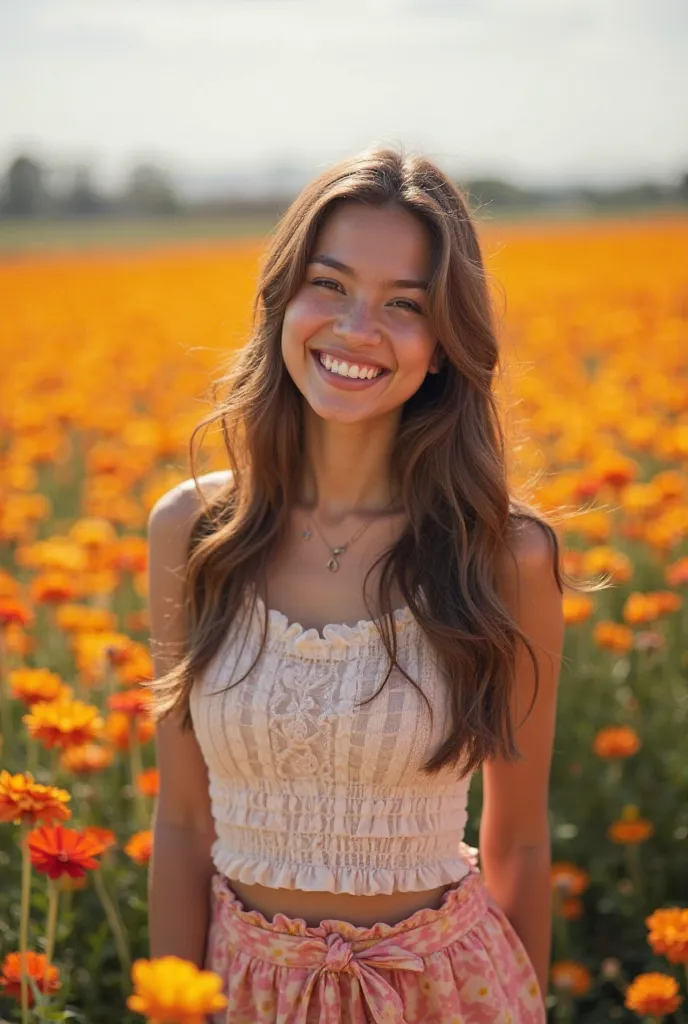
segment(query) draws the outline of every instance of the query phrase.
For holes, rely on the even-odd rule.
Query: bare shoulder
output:
[[[228,469],[205,474],[195,479],[191,477],[179,483],[163,494],[155,503],[149,513],[149,525],[162,519],[169,525],[187,526],[201,506],[202,498],[210,499],[219,491],[228,484],[232,476]]]
[[[508,547],[503,552],[499,560],[497,576],[497,588],[508,605],[527,594],[534,598],[560,593],[554,570],[555,560],[555,545],[547,527],[535,520],[520,520],[512,531]]]

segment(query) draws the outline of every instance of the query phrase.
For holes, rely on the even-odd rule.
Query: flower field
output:
[[[144,1020],[192,1023],[223,1005],[215,978],[184,964],[147,960],[146,880],[157,777],[146,681],[152,673],[146,612],[146,520],[155,499],[189,474],[188,441],[193,428],[208,410],[210,381],[219,375],[225,355],[246,338],[260,243],[248,241],[91,254],[26,255],[0,263],[0,700],[0,1020],[119,1024]],[[536,503],[555,514],[569,575],[610,577],[610,587],[588,594],[570,591],[565,598],[567,629],[551,785],[554,915],[549,1003],[551,1021],[686,1021],[688,1015],[688,264],[688,219],[480,227],[500,318],[506,373],[500,384],[514,487],[531,486]],[[471,787],[467,841],[477,846],[481,791],[479,774]],[[201,472],[224,467],[220,435],[205,440]]]

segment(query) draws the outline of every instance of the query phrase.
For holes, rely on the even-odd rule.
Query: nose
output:
[[[346,344],[351,346],[375,343],[381,341],[381,334],[374,311],[369,303],[357,302],[350,305],[339,317],[333,325],[333,331],[335,335],[343,340]]]

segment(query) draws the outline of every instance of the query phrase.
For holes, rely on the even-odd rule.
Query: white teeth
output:
[[[334,359],[328,354],[324,353],[320,353],[319,358],[322,365],[328,370],[339,375],[353,379],[372,379],[380,375],[382,372],[381,368],[360,366],[357,364],[349,364],[345,361],[338,361]]]

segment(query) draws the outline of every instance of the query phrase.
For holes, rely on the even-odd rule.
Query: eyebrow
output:
[[[357,275],[353,269],[347,265],[332,257],[325,254],[318,254],[309,259],[309,264],[316,263],[330,267],[343,273],[355,279]],[[382,282],[383,288],[400,288],[421,290],[426,291],[429,286],[429,282],[423,280],[403,279]]]

